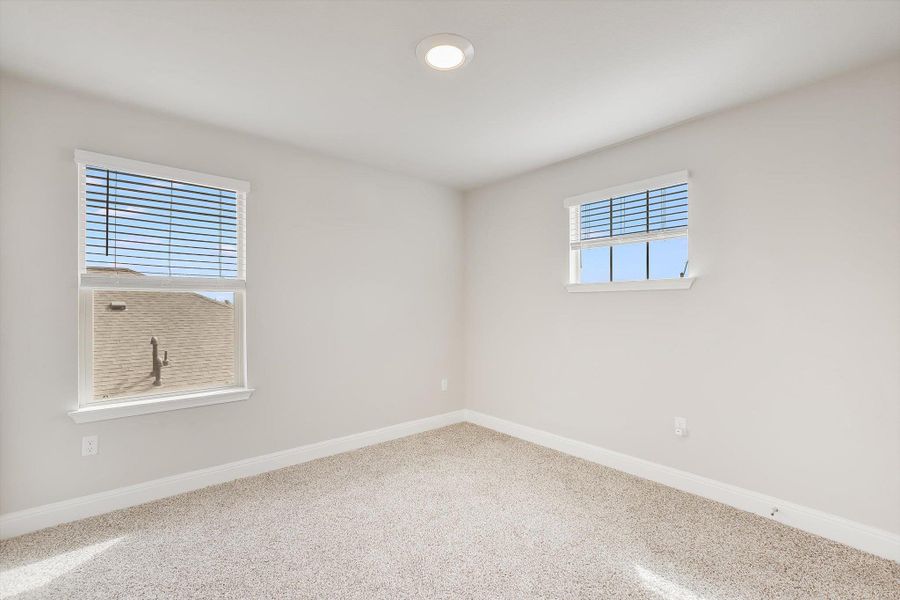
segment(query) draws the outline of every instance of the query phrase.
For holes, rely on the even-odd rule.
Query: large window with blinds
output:
[[[596,284],[618,282],[662,280],[685,278],[688,268],[688,173],[683,171],[567,199],[566,204],[569,214],[569,253],[570,259],[569,284]]]
[[[80,216],[79,257],[79,330],[80,336],[79,407],[101,407],[156,400],[163,402],[187,398],[247,396],[244,347],[246,198],[250,187],[247,182],[78,150],[75,155]]]

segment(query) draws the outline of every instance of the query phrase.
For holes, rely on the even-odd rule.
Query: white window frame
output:
[[[246,347],[246,200],[250,190],[249,182],[81,150],[75,150],[75,161],[77,168],[79,219],[78,254],[78,389],[77,404],[68,414],[76,422],[80,423],[236,401],[248,399],[254,390],[248,386]],[[90,166],[235,191],[238,198],[239,214],[237,232],[237,277],[231,279],[221,278],[148,276],[139,278],[110,275],[87,274],[85,258],[86,218],[85,169]],[[93,400],[93,291],[102,289],[157,291],[228,291],[234,293],[235,336],[234,363],[235,383],[227,387],[145,395],[119,400],[99,402]]]
[[[651,232],[644,232],[594,240],[587,243],[573,242],[573,232],[580,232],[580,209],[582,205],[684,183],[690,188],[690,172],[684,170],[594,191],[566,198],[563,203],[568,215],[569,229],[569,249],[568,278],[565,289],[570,292],[598,292],[690,289],[696,278],[685,273],[683,277],[670,279],[647,279],[643,280],[584,283],[580,282],[581,268],[581,250],[594,247],[604,247],[637,242],[642,242],[679,237],[689,237],[691,203],[688,204],[689,217],[688,226],[667,231]],[[690,255],[690,243],[688,243],[688,258]]]

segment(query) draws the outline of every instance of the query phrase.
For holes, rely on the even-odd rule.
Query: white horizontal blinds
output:
[[[85,164],[83,169],[84,239],[85,268],[90,272],[134,273],[149,276],[242,279],[244,271],[243,258],[244,192]]]
[[[688,223],[688,183],[684,182],[577,205],[570,206],[570,245],[573,250],[676,237],[686,234]]]

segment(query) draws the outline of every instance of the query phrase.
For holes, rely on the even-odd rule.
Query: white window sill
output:
[[[692,286],[695,279],[694,277],[686,277],[671,279],[649,280],[628,281],[597,283],[573,284],[567,284],[566,289],[570,292],[599,292],[632,291],[671,290],[679,290],[688,289]]]
[[[249,388],[230,388],[226,389],[207,391],[110,403],[106,403],[87,406],[68,412],[69,416],[77,423],[84,423],[154,413],[246,400],[251,396],[254,390]]]

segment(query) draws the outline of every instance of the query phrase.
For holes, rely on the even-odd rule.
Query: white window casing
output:
[[[77,404],[69,414],[78,423],[246,399],[252,393],[247,380],[246,339],[246,201],[250,188],[249,182],[80,150],[75,150],[75,161],[77,168],[79,217],[78,256],[78,323],[79,327],[78,372],[79,383]],[[234,326],[234,383],[226,388],[193,389],[180,393],[156,393],[110,401],[96,401],[93,396],[93,294],[94,290],[188,291],[233,292]],[[167,274],[154,274],[138,277],[119,274],[118,267],[111,267],[108,272],[88,271],[87,249],[88,169],[105,169],[123,174],[154,178],[188,186],[201,186],[233,192],[233,228],[234,250],[228,245],[228,256],[234,255],[224,276],[221,254],[226,246],[210,241],[209,255],[195,263],[215,262],[215,252],[220,253],[218,273],[211,266],[209,275],[172,275],[171,262]],[[169,245],[173,240],[170,224],[168,235]],[[129,266],[126,258],[122,264],[123,271]],[[153,250],[143,250],[134,254],[143,255]],[[109,245],[109,231],[105,236]],[[141,184],[131,184],[137,189]]]

